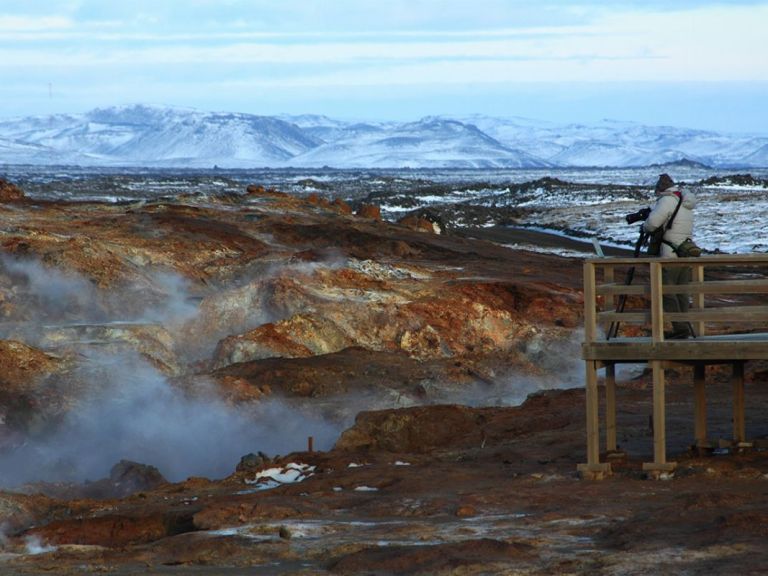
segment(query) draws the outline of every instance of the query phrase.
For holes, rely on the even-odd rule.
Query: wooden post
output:
[[[650,463],[643,463],[643,470],[654,472],[672,471],[676,466],[676,463],[666,461],[666,436],[665,429],[666,425],[665,402],[665,378],[663,362],[655,360],[651,362],[653,374],[653,422],[654,444],[654,461]]]
[[[662,288],[662,268],[660,262],[650,262],[650,278],[651,298],[652,340],[655,342],[662,342],[664,338],[663,295]]]
[[[586,386],[586,400],[587,404],[586,408],[587,420],[586,424],[587,438],[587,464],[591,466],[599,463],[599,405],[596,362],[590,361],[587,363]]]
[[[744,362],[734,362],[733,365],[732,379],[734,396],[733,401],[733,439],[737,444],[746,442],[745,417],[744,375]]]
[[[704,267],[701,263],[693,266],[692,273],[692,280],[700,285],[704,282]],[[696,310],[703,310],[705,305],[704,300],[704,292],[698,292],[693,294],[692,301],[692,308]],[[698,321],[694,323],[694,328],[696,336],[701,336],[705,335],[705,325],[704,321]]]
[[[602,478],[606,473],[610,473],[610,464],[600,464],[599,459],[599,407],[597,365],[596,361],[586,361],[586,424],[587,446],[587,464],[578,464],[577,469],[585,478],[596,479]]]
[[[597,318],[596,303],[596,291],[595,287],[596,281],[595,266],[589,262],[585,262],[583,266],[584,296],[585,338],[585,342],[590,343],[595,341],[597,335],[596,316]]]
[[[705,372],[706,366],[702,363],[697,363],[694,367],[694,393],[695,443],[696,447],[703,448],[710,447],[707,438],[707,414],[706,405]]]
[[[666,464],[666,446],[665,425],[666,421],[665,408],[665,372],[662,363],[658,361],[652,361],[653,383],[653,411],[654,433],[654,462],[660,464]]]
[[[613,266],[607,265],[603,267],[603,282],[607,284],[615,282],[615,270]],[[608,296],[606,296],[604,301],[603,310],[616,310],[617,305],[615,293]],[[609,322],[602,327],[606,332],[609,328],[611,323]]]
[[[616,391],[615,364],[606,364],[605,370],[606,374],[605,379],[606,398],[605,402],[606,440],[606,448],[608,453],[617,451],[616,414]]]

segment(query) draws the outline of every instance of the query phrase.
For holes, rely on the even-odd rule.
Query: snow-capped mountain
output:
[[[275,167],[398,168],[535,168],[558,167],[633,167],[684,161],[691,161],[722,168],[768,167],[768,135],[741,135],[607,120],[592,124],[560,124],[514,117],[500,118],[478,115],[454,118],[435,116],[412,122],[350,122],[319,115],[281,116],[275,117],[238,113],[218,113],[168,107],[134,105],[97,109],[81,114],[27,117],[0,121],[0,164],[75,164],[87,166],[155,166],[244,168]]]
[[[496,168],[547,167],[549,163],[524,152],[506,147],[471,124],[465,124],[455,120],[433,117],[428,117],[416,122],[385,126],[373,124],[352,124],[335,139],[292,159],[291,165],[297,167],[337,166],[342,159],[344,167],[365,168],[445,168],[450,167],[473,168]]]
[[[753,156],[761,147],[768,146],[768,136],[729,135],[708,131],[666,126],[649,126],[623,121],[606,120],[592,124],[572,124],[562,125],[519,118],[502,119],[478,115],[458,118],[473,124],[505,145],[512,146],[562,167],[635,167],[689,160],[717,167],[762,167],[767,165],[763,157]]]
[[[40,147],[28,156],[15,149],[11,157],[17,162],[21,160],[32,164],[71,163],[90,165],[144,165],[210,167],[273,166],[320,145],[322,141],[294,125],[273,117],[228,113],[208,113],[191,110],[138,105],[93,110],[82,115],[58,115],[46,117],[36,117],[0,122],[0,136],[10,148],[34,146]]]

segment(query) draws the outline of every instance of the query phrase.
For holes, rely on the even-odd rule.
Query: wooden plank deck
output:
[[[733,442],[744,445],[747,441],[744,413],[744,366],[747,361],[768,360],[768,303],[760,296],[768,293],[768,253],[734,256],[709,256],[698,258],[597,258],[585,260],[584,267],[585,337],[581,352],[586,364],[587,463],[579,465],[579,470],[587,476],[598,477],[610,472],[610,464],[600,462],[600,437],[598,370],[605,369],[605,436],[607,454],[616,451],[616,396],[615,365],[622,363],[649,363],[653,376],[654,460],[644,464],[644,469],[656,474],[674,470],[675,464],[666,460],[665,413],[665,368],[674,363],[693,366],[695,418],[694,426],[695,440],[698,445],[706,445],[706,425],[705,366],[711,364],[731,364],[734,395]],[[663,268],[689,266],[692,272],[692,282],[682,286],[663,285]],[[667,340],[664,336],[664,326],[672,321],[690,323],[698,337],[682,340]],[[664,311],[663,298],[667,294],[688,294],[692,308],[686,313]],[[625,325],[641,325],[648,336],[627,336],[619,334],[609,339],[605,334]],[[622,269],[632,269],[627,277],[634,280],[630,285],[616,282],[617,274]],[[727,323],[730,333],[708,334],[713,323]],[[632,310],[624,310],[628,298],[633,298]]]

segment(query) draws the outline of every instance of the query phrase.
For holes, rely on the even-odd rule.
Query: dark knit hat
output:
[[[674,186],[674,182],[668,174],[665,173],[660,175],[655,187],[655,192],[661,192],[673,186]]]

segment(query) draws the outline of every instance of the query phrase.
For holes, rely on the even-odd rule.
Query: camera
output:
[[[646,207],[633,213],[627,214],[625,217],[627,224],[632,224],[639,221],[645,221],[648,217],[651,211],[650,207]]]

